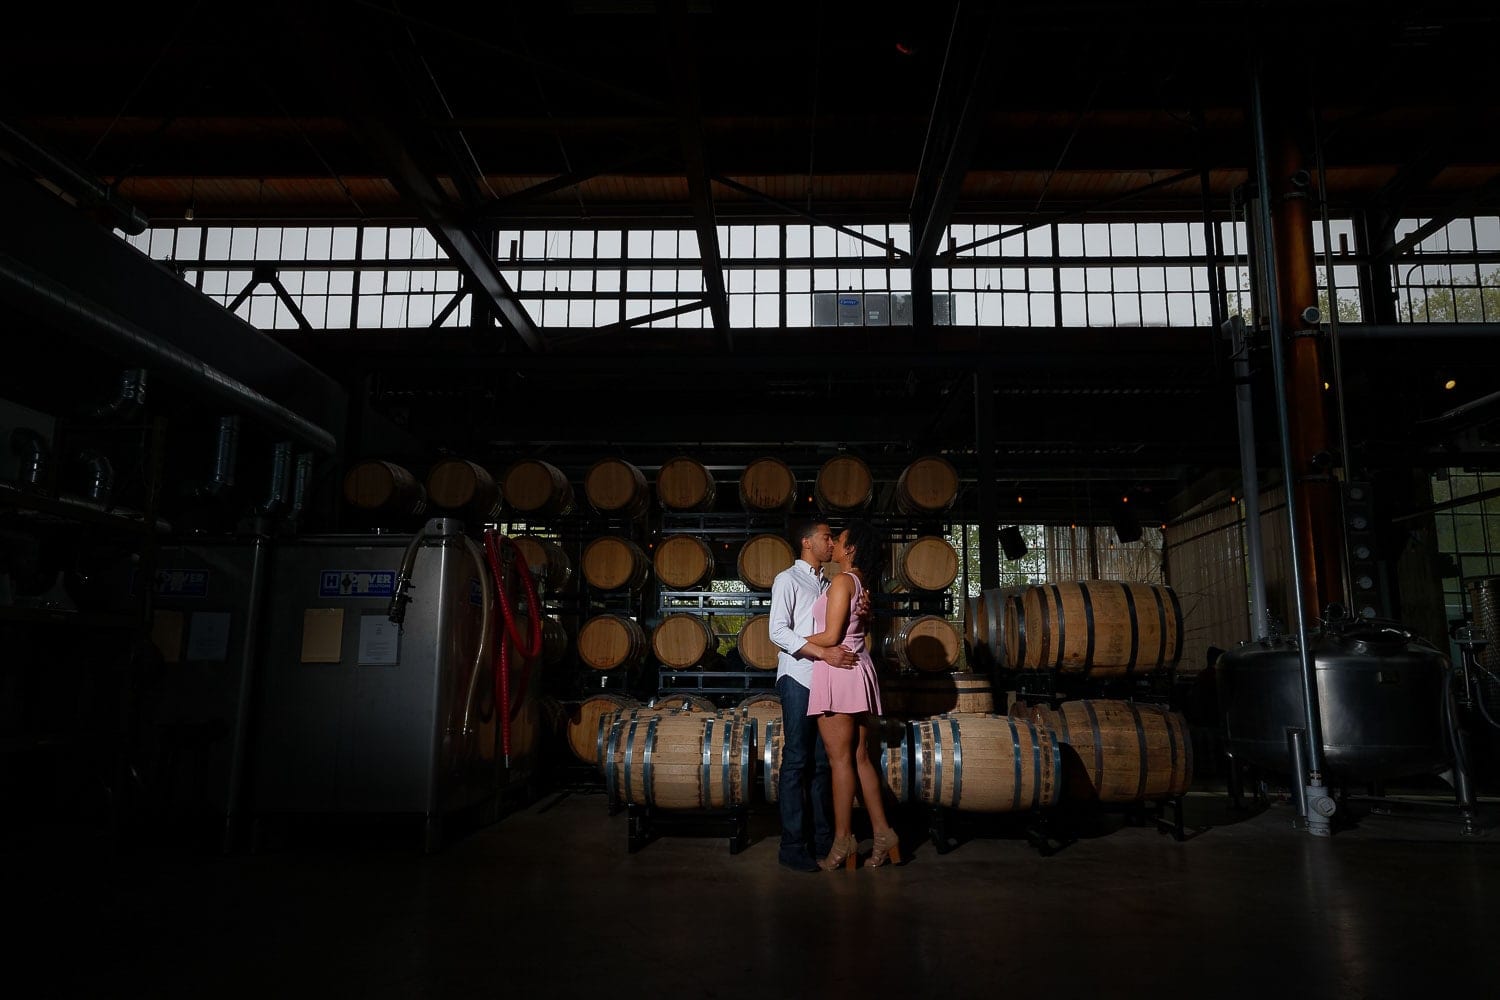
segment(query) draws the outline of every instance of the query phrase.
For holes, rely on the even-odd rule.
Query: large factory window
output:
[[[1434,474],[1432,481],[1433,504],[1460,501],[1457,505],[1437,511],[1434,516],[1439,552],[1446,556],[1443,584],[1445,607],[1449,621],[1461,620],[1470,609],[1467,588],[1469,582],[1478,578],[1500,574],[1500,475],[1475,473],[1459,469],[1448,469]],[[1471,502],[1462,502],[1465,497],[1473,497]]]
[[[1211,259],[1198,223],[1162,221],[1112,221],[1034,225],[951,224],[932,272],[933,320],[938,325],[1013,327],[1202,327],[1211,323],[1211,267],[1231,314],[1252,315],[1249,249],[1244,222],[1221,222]],[[414,328],[468,325],[472,311],[458,272],[429,231],[412,226],[225,226],[183,225],[123,238],[253,324],[266,329]],[[902,326],[912,324],[910,231],[907,225],[734,224],[717,229],[733,327]],[[710,321],[701,303],[705,286],[696,231],[689,229],[560,229],[499,230],[496,234],[500,271],[533,321],[546,328],[598,328],[629,320],[653,327],[700,328]],[[1427,233],[1427,219],[1402,219],[1395,238],[1422,237],[1391,266],[1401,320],[1409,322],[1494,322],[1500,319],[1500,217],[1456,219]],[[1350,220],[1330,220],[1327,255],[1321,219],[1312,224],[1322,305],[1343,321],[1361,320],[1359,246]],[[684,307],[687,311],[642,322],[644,317]]]

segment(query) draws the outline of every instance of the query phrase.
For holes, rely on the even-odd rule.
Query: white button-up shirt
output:
[[[769,623],[770,640],[779,648],[777,677],[790,676],[798,683],[810,689],[813,661],[793,655],[806,644],[806,637],[815,633],[812,611],[813,604],[830,584],[817,568],[799,558],[791,566],[777,575],[772,584]]]

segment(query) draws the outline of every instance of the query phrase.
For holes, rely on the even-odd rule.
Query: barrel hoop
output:
[[[611,725],[607,746],[607,754],[601,755],[599,759],[605,770],[607,798],[612,801],[620,801],[616,780],[614,776],[614,758],[618,748],[618,740],[623,726],[622,722],[617,721]]]
[[[962,743],[958,719],[953,717],[950,721],[952,731],[953,763],[953,789],[952,796],[955,806],[961,804],[962,764]]]
[[[643,779],[646,791],[645,799],[649,803],[655,803],[653,758],[659,734],[658,728],[660,716],[651,719],[648,725],[643,755]]]
[[[607,742],[613,735],[613,725],[620,717],[619,711],[612,713],[601,713],[596,729],[596,739],[595,744],[596,760],[601,767],[608,767],[609,759],[605,750],[613,748],[605,746]]]
[[[627,731],[622,776],[622,801],[628,801],[631,791],[631,781],[635,750],[635,738],[639,720],[632,719]]]
[[[732,749],[733,727],[727,719],[722,726],[721,762],[722,766],[722,787],[721,791],[724,807],[731,806],[731,773],[734,759]],[[705,788],[702,804],[705,808],[712,807],[712,797]]]
[[[1079,580],[1079,588],[1085,617],[1086,639],[1086,647],[1083,672],[1086,677],[1092,669],[1095,650],[1096,636],[1095,623],[1091,597],[1087,582]]]
[[[1005,717],[1011,733],[1013,750],[1014,778],[1013,782],[1014,788],[1012,809],[1020,809],[1022,772],[1018,730],[1013,719]]]
[[[1041,778],[1041,734],[1039,729],[1033,722],[1026,720],[1032,742],[1033,760],[1033,782],[1032,809],[1039,807],[1042,783]]]
[[[1046,667],[1050,658],[1051,638],[1050,612],[1047,606],[1047,591],[1045,587],[1037,586],[1036,591],[1040,605],[1040,614],[1042,634],[1042,645],[1039,651],[1038,666]]]
[[[1143,800],[1145,796],[1148,774],[1148,765],[1146,736],[1142,716],[1134,703],[1126,701],[1126,706],[1129,710],[1134,720],[1137,733],[1139,760],[1139,772],[1137,792],[1135,797],[1137,801]]]
[[[1138,655],[1139,639],[1139,621],[1133,593],[1127,583],[1120,583],[1121,588],[1127,608],[1130,627],[1130,650],[1126,665],[1126,677],[1134,673]]]
[[[1062,667],[1066,649],[1066,628],[1064,607],[1059,586],[1054,583],[1051,587],[1056,608],[1057,624],[1056,651],[1055,667]]]
[[[1170,776],[1169,789],[1177,784],[1178,768],[1178,756],[1176,735],[1170,712],[1164,708],[1160,708],[1163,723],[1165,727],[1169,744]]]
[[[750,719],[741,731],[740,746],[740,784],[742,800],[748,801],[753,793],[751,761],[756,737],[757,725],[756,720]]]
[[[1152,586],[1151,590],[1157,607],[1160,639],[1159,648],[1156,663],[1158,669],[1165,665],[1167,646],[1167,614],[1160,587]]]
[[[1182,640],[1183,630],[1183,615],[1180,600],[1174,588],[1168,587],[1166,589],[1172,603],[1174,625],[1175,629],[1174,634],[1176,645],[1171,663],[1173,668],[1177,667],[1180,661],[1184,645]]]
[[[1094,739],[1094,750],[1095,766],[1094,779],[1096,790],[1102,783],[1104,770],[1103,751],[1103,742],[1098,720],[1092,701],[1085,699],[1082,703],[1087,714]]]
[[[933,721],[932,725],[933,743],[933,797],[938,803],[942,803],[942,795],[943,759],[940,722]]]
[[[1067,743],[1071,743],[1071,735],[1069,725],[1066,716],[1059,707],[1055,712],[1058,724],[1061,728],[1062,742]]]
[[[909,733],[903,730],[903,737],[900,748],[900,766],[903,782],[901,795],[897,797],[897,802],[901,804],[911,800],[912,792],[912,782],[911,777],[912,771]]]
[[[711,779],[711,765],[712,733],[714,720],[711,716],[703,721],[703,728],[700,741],[701,755],[700,789],[699,793],[700,805],[704,803],[708,786]]]
[[[924,773],[924,758],[921,729],[922,723],[916,722],[910,722],[908,727],[913,743],[913,748],[915,763],[915,772],[920,778]],[[935,797],[931,804],[936,805]]]
[[[1022,600],[1018,594],[1011,599],[1017,601],[1017,663],[1007,665],[1013,668],[1019,668],[1025,663],[1026,653],[1026,630],[1024,626],[1024,620],[1022,606]]]

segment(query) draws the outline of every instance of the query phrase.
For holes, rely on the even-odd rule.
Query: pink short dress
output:
[[[851,668],[834,667],[821,659],[813,662],[808,715],[820,715],[827,712],[880,714],[881,706],[877,675],[867,646],[862,622],[850,613],[841,645],[858,653],[858,662]],[[815,633],[826,629],[828,594],[826,590],[813,605],[812,614]],[[858,576],[850,574],[855,587],[851,600],[851,611],[864,587]]]

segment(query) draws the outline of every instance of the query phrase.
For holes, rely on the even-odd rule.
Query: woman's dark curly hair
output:
[[[874,592],[880,589],[882,571],[886,555],[884,541],[871,523],[865,520],[852,520],[843,528],[848,532],[847,545],[856,549],[852,565],[860,571],[866,589]]]

